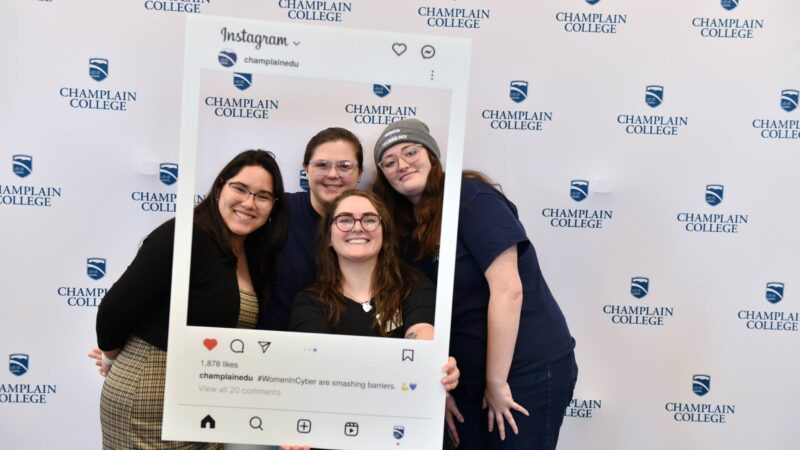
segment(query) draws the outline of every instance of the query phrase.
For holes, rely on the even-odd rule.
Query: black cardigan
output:
[[[174,237],[174,219],[166,222],[154,230],[143,242],[135,258],[121,277],[107,292],[98,309],[96,324],[98,346],[103,350],[122,348],[132,334],[161,349],[166,350],[167,343]],[[228,258],[208,234],[195,223],[193,231],[189,293],[188,325],[236,328],[239,314],[240,302],[235,259]],[[254,265],[250,264],[252,278]]]

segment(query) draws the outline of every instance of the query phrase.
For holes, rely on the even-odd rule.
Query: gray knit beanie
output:
[[[383,153],[389,148],[397,143],[410,142],[420,144],[424,146],[439,159],[441,158],[440,151],[435,140],[430,134],[428,126],[420,120],[411,118],[394,122],[385,128],[376,142],[374,150],[374,156],[376,167],[381,160]]]

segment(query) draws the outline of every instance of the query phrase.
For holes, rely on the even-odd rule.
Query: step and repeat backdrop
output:
[[[671,1],[593,0],[480,1],[474,0],[358,0],[354,1],[222,0],[11,0],[0,5],[0,33],[5,67],[0,73],[0,278],[4,318],[0,333],[0,358],[8,358],[8,370],[0,371],[0,431],[7,448],[100,448],[98,401],[102,380],[86,353],[95,345],[94,322],[99,300],[132,260],[144,235],[174,214],[180,113],[185,16],[195,13],[318,25],[461,37],[473,40],[464,167],[484,171],[514,200],[576,341],[580,375],[573,402],[566,411],[559,449],[745,449],[794,450],[800,447],[798,372],[800,368],[800,206],[794,193],[800,173],[800,3],[794,0],[691,0]],[[301,157],[307,139],[326,126],[344,126],[361,137],[368,155],[381,128],[395,120],[414,116],[430,123],[443,144],[446,120],[424,93],[404,95],[379,81],[341,102],[341,111],[322,118],[314,109],[328,97],[325,86],[307,88],[304,107],[280,111],[280,92],[234,80],[221,85],[204,107],[208,122],[227,132],[212,139],[220,150],[211,159],[223,162],[245,148],[265,148],[277,153],[289,191],[302,189]],[[436,49],[395,43],[389,51],[424,70]],[[291,127],[276,129],[268,124],[276,113],[298,117]],[[370,163],[363,185],[369,184],[375,169]],[[197,177],[210,179],[217,166]],[[221,47],[220,64],[230,63]],[[208,187],[198,186],[198,201]]]

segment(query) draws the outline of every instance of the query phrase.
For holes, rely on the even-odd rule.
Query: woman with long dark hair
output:
[[[275,255],[285,236],[288,219],[283,203],[284,190],[281,174],[273,155],[264,150],[248,150],[237,155],[220,172],[206,198],[195,208],[193,229],[187,324],[198,326],[240,328],[253,328],[268,296],[267,286],[274,269]],[[219,444],[161,441],[161,433],[174,236],[174,218],[157,228],[145,239],[132,263],[107,293],[99,306],[96,323],[98,345],[103,353],[94,355],[102,359],[101,371],[105,376],[100,406],[104,448],[211,449],[222,448]]]
[[[391,217],[376,196],[368,191],[348,190],[332,203],[320,229],[320,244],[317,258],[319,271],[316,283],[297,297],[291,314],[290,329],[296,331],[355,335],[432,339],[435,308],[435,289],[433,283],[420,273],[403,263],[398,251],[399,246]]]
[[[462,178],[454,282],[450,350],[459,362],[462,375],[459,386],[448,401],[447,426],[455,444],[466,449],[555,449],[565,409],[571,398],[578,374],[573,351],[575,344],[562,313],[545,282],[533,247],[518,216],[516,207],[482,173],[465,172]],[[407,119],[390,124],[382,133],[375,146],[374,158],[379,170],[373,191],[385,201],[390,212],[405,233],[407,257],[432,279],[436,280],[445,176],[440,161],[440,150],[427,125],[417,119]],[[505,432],[508,425],[513,433]]]

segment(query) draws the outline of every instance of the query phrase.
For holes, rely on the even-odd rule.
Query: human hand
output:
[[[505,440],[505,422],[507,420],[514,434],[518,434],[519,431],[512,414],[510,410],[515,410],[529,417],[528,411],[525,408],[514,401],[508,382],[499,385],[488,385],[484,391],[483,406],[484,409],[488,408],[488,432],[492,432],[496,423],[501,440]]]
[[[455,447],[457,447],[460,443],[460,438],[455,423],[455,419],[460,423],[464,423],[464,419],[458,408],[454,398],[448,393],[446,396],[446,413],[445,418],[448,432]]]
[[[86,355],[95,360],[95,364],[98,368],[98,372],[99,372],[101,376],[106,377],[110,368],[110,366],[103,365],[102,356],[102,352],[99,348],[95,347]]]
[[[281,450],[310,450],[310,446],[308,445],[288,444],[286,444],[281,446]]]
[[[441,381],[446,391],[451,391],[457,387],[460,376],[460,370],[458,369],[456,360],[451,355],[448,359],[447,363],[443,366],[442,370],[445,374]]]

